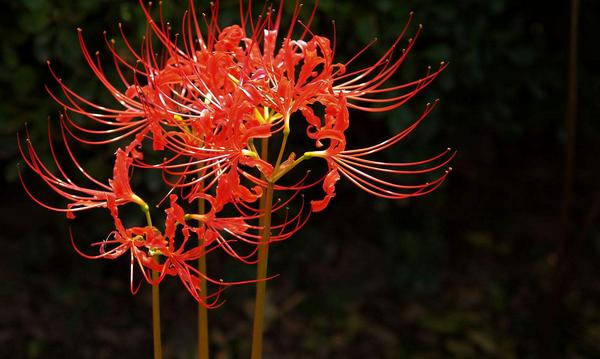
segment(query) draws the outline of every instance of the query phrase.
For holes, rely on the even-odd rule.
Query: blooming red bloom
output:
[[[434,108],[435,104],[428,104],[426,109],[419,119],[406,129],[392,137],[378,144],[365,148],[350,150],[345,150],[345,140],[341,131],[330,130],[320,131],[329,133],[324,136],[315,136],[315,138],[329,137],[332,142],[331,146],[325,150],[305,153],[305,157],[321,157],[327,161],[328,171],[323,183],[323,188],[326,194],[324,199],[312,202],[313,211],[320,211],[324,209],[335,194],[335,185],[342,175],[360,188],[371,194],[388,199],[401,199],[428,194],[441,185],[451,169],[447,166],[456,153],[449,149],[429,159],[414,162],[398,163],[383,162],[370,160],[365,157],[389,148],[407,136]],[[402,184],[379,178],[380,174],[401,175],[413,175],[433,172],[444,168],[448,168],[443,175],[430,182],[413,185]]]
[[[117,149],[113,173],[113,178],[106,184],[95,179],[87,173],[79,163],[72,152],[63,127],[62,136],[64,146],[69,157],[75,166],[84,177],[92,183],[96,188],[84,187],[79,185],[68,175],[59,162],[53,146],[49,127],[48,134],[51,153],[59,174],[56,174],[43,163],[32,145],[28,133],[26,140],[26,150],[19,139],[18,146],[25,163],[55,192],[69,201],[66,207],[62,208],[53,206],[39,200],[29,189],[19,171],[19,176],[24,188],[31,198],[39,204],[54,211],[65,212],[69,218],[74,218],[74,212],[95,208],[108,208],[133,202],[141,206],[146,204],[132,190],[130,186],[130,169],[133,159],[131,155],[138,155],[135,149],[136,141],[132,142],[126,151]]]
[[[109,207],[116,229],[103,241],[91,245],[99,247],[99,255],[89,255],[84,253],[76,246],[72,234],[71,237],[72,245],[79,254],[88,259],[115,259],[126,253],[130,254],[130,286],[132,293],[138,292],[134,285],[134,265],[138,267],[144,279],[149,283],[155,285],[163,280],[165,276],[178,276],[190,294],[198,301],[209,307],[217,306],[219,295],[223,288],[230,285],[247,283],[250,281],[228,282],[214,280],[199,272],[195,265],[197,259],[213,250],[208,242],[190,249],[185,247],[191,237],[189,231],[184,228],[182,238],[177,246],[175,242],[177,221],[181,219],[182,209],[176,203],[176,197],[172,197],[170,208],[166,210],[167,216],[164,236],[156,227],[150,226],[125,228],[119,216],[117,207],[109,203]],[[215,293],[202,293],[199,284],[202,278],[220,287]],[[151,278],[151,270],[161,274],[156,281]]]
[[[372,43],[345,63],[336,62],[336,40],[313,34],[309,29],[315,14],[316,6],[298,32],[301,5],[295,3],[289,28],[282,28],[283,0],[276,12],[269,6],[255,20],[250,2],[246,8],[240,0],[240,24],[221,27],[218,23],[219,2],[211,4],[210,18],[203,16],[207,29],[203,32],[192,0],[188,11],[183,15],[181,31],[176,35],[162,16],[156,21],[151,14],[153,10],[139,0],[147,21],[146,35],[139,50],[134,49],[119,25],[123,46],[118,47],[116,41],[105,38],[120,84],[110,82],[98,56],[90,55],[80,28],[78,36],[83,55],[93,73],[119,104],[115,109],[91,102],[70,89],[48,65],[63,95],[47,91],[66,111],[60,119],[61,131],[67,154],[93,188],[79,186],[68,176],[51,148],[58,175],[45,166],[29,142],[19,146],[27,165],[55,191],[70,202],[64,209],[41,202],[24,186],[37,202],[50,209],[71,213],[92,208],[108,208],[116,226],[107,240],[98,244],[101,258],[115,258],[128,252],[148,282],[155,284],[147,274],[151,271],[161,272],[160,280],[166,276],[178,276],[195,299],[205,302],[211,297],[198,291],[200,278],[211,280],[189,263],[217,248],[245,263],[256,263],[256,246],[265,238],[276,241],[288,238],[302,227],[311,213],[323,210],[334,196],[336,183],[343,177],[369,193],[383,198],[398,199],[427,194],[437,188],[447,176],[447,166],[455,154],[449,149],[427,160],[405,163],[376,161],[370,157],[402,141],[435,107],[429,104],[422,115],[405,130],[378,144],[360,149],[346,150],[346,133],[352,126],[350,109],[373,112],[389,111],[406,103],[434,80],[447,65],[443,61],[437,70],[429,70],[419,78],[403,85],[387,85],[408,55],[421,31],[421,26],[402,51],[397,51],[409,28],[412,16],[389,50],[371,66],[352,71],[351,65]],[[150,224],[150,207],[132,189],[130,182],[133,169],[144,171],[159,171],[163,180],[163,201],[169,198],[170,205],[165,211],[164,231]],[[70,149],[68,138],[90,145],[117,145],[112,178],[106,183],[95,179],[82,169]],[[290,185],[279,182],[302,162],[316,157],[325,159],[328,171],[322,178],[310,184],[307,173]],[[138,204],[148,219],[148,226],[124,228],[117,207],[132,202]],[[306,135],[315,147],[303,149],[299,156],[287,148],[288,136]],[[303,189],[322,184],[325,194],[322,199],[312,201],[310,210],[304,208]],[[403,175],[439,174],[431,181],[418,184],[402,182]],[[276,199],[269,214],[257,203],[273,190]],[[198,200],[210,207],[200,214],[193,205]],[[262,220],[268,216],[271,234],[265,235],[266,227]],[[274,144],[280,144],[275,156],[267,150]],[[287,210],[299,202],[297,211]],[[94,124],[86,126],[81,116]],[[212,281],[222,287],[224,282]]]

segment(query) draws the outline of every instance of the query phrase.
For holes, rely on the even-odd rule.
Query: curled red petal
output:
[[[325,177],[323,184],[323,188],[325,192],[325,197],[320,200],[315,200],[311,201],[311,207],[313,212],[318,212],[324,210],[335,195],[335,184],[339,181],[340,177],[339,173],[335,167],[332,168],[330,167],[329,171]]]

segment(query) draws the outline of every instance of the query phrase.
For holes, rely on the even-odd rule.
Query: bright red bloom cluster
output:
[[[410,83],[387,86],[387,81],[395,74],[414,44],[421,28],[402,51],[397,50],[408,28],[410,20],[391,48],[372,66],[351,71],[346,69],[364,50],[344,64],[334,62],[335,43],[308,30],[317,6],[304,25],[299,19],[301,6],[296,4],[287,30],[281,26],[283,3],[277,11],[266,7],[258,18],[253,18],[251,6],[240,3],[240,24],[221,28],[217,20],[219,3],[211,5],[211,15],[198,17],[192,1],[182,19],[180,32],[176,32],[161,18],[154,20],[151,8],[139,1],[147,20],[146,34],[140,50],[135,50],[122,31],[123,47],[104,35],[120,85],[109,81],[98,55],[90,54],[79,29],[79,39],[83,54],[92,71],[119,104],[119,108],[109,108],[93,103],[72,90],[50,69],[63,94],[49,93],[65,110],[60,119],[61,134],[67,155],[88,185],[81,185],[65,170],[53,146],[54,170],[45,165],[29,141],[19,144],[26,164],[57,193],[68,200],[66,207],[55,207],[39,200],[22,179],[25,188],[34,200],[49,209],[65,212],[70,219],[78,212],[94,208],[107,208],[116,227],[104,241],[93,244],[100,252],[94,256],[78,252],[89,258],[116,258],[128,252],[130,256],[133,292],[133,268],[137,265],[148,283],[157,284],[149,274],[152,270],[160,273],[159,281],[168,276],[178,276],[193,297],[209,306],[215,303],[220,289],[211,294],[200,292],[199,281],[203,278],[223,287],[236,283],[209,279],[194,266],[194,261],[214,250],[220,250],[245,263],[254,263],[266,212],[258,203],[267,190],[275,192],[277,198],[269,212],[276,219],[270,226],[270,242],[288,238],[301,228],[311,213],[323,210],[335,195],[335,185],[342,176],[366,191],[379,197],[399,199],[427,194],[437,188],[448,174],[447,166],[454,154],[449,149],[429,159],[410,163],[391,163],[372,160],[369,156],[393,146],[411,132],[434,108],[435,104],[428,105],[420,117],[405,130],[378,144],[365,148],[347,150],[345,132],[350,126],[349,109],[376,112],[392,110],[407,102],[437,77],[446,64]],[[86,144],[116,146],[112,179],[102,182],[89,175],[78,162],[68,143],[73,140]],[[162,229],[152,224],[150,205],[131,188],[133,171],[160,171],[165,197],[155,206],[161,208],[168,198],[169,206],[161,211],[164,222]],[[327,173],[315,182],[303,172],[293,184],[282,185],[280,179],[311,158],[323,158],[327,165]],[[129,203],[137,203],[147,220],[146,226],[125,227],[118,210]],[[295,128],[315,144],[298,156],[288,148],[288,138]],[[441,173],[434,181],[418,184],[406,184],[398,181],[397,176],[437,172]],[[303,190],[321,184],[325,194],[323,198],[311,201],[310,208],[304,206]],[[72,114],[88,118],[88,125]],[[276,144],[275,156],[267,151]],[[203,211],[198,210],[198,202],[207,208]],[[301,203],[294,212],[292,202]]]

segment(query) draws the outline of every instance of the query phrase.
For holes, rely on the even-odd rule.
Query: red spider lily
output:
[[[104,241],[91,245],[99,247],[100,255],[89,255],[82,252],[75,244],[71,235],[72,245],[81,256],[90,259],[115,259],[128,252],[130,256],[130,289],[134,294],[138,291],[134,286],[134,266],[138,266],[145,280],[152,285],[157,285],[167,275],[178,276],[188,291],[195,299],[209,307],[215,306],[221,289],[215,293],[211,294],[199,293],[199,287],[200,277],[204,278],[221,286],[230,284],[212,280],[198,271],[193,264],[201,255],[205,255],[208,251],[199,247],[186,251],[184,249],[189,236],[184,236],[184,242],[176,249],[172,242],[172,237],[168,240],[164,239],[161,233],[154,227],[140,227],[124,228],[115,210],[112,210],[117,230],[113,231]],[[151,279],[151,270],[161,274],[156,281]],[[159,257],[163,259],[163,263],[157,262]]]
[[[137,264],[147,282],[156,285],[150,277],[149,270],[159,271],[162,266],[153,259],[153,253],[148,252],[165,251],[165,241],[157,230],[152,227],[134,227],[126,229],[119,217],[117,207],[109,200],[109,208],[115,224],[116,229],[103,241],[91,245],[99,247],[100,254],[96,255],[89,255],[84,253],[76,246],[72,234],[71,241],[74,248],[79,254],[88,259],[96,259],[100,258],[115,259],[128,252],[130,253],[130,287],[133,294],[138,291],[134,289],[133,278],[133,272],[134,264]]]
[[[155,149],[168,148],[174,155],[162,164],[164,171],[177,179],[170,182],[173,187],[193,187],[192,194],[200,183],[210,188],[226,173],[235,173],[240,164],[258,168],[266,178],[271,177],[272,166],[258,158],[255,149],[249,146],[251,139],[270,137],[282,130],[289,131],[291,114],[300,110],[308,123],[309,137],[316,139],[318,148],[328,138],[332,147],[345,138],[344,133],[348,126],[348,108],[370,111],[387,111],[402,105],[431,83],[448,64],[444,63],[437,70],[409,83],[386,87],[385,83],[394,75],[414,45],[422,27],[401,51],[397,51],[409,27],[413,14],[389,50],[372,66],[348,72],[347,68],[366,48],[344,64],[335,63],[335,38],[332,46],[329,39],[312,34],[309,29],[314,15],[314,9],[301,36],[296,39],[291,38],[301,8],[296,3],[290,27],[277,50],[277,42],[281,23],[282,5],[276,13],[268,9],[256,23],[252,21],[250,5],[245,11],[240,3],[241,26],[233,25],[222,29],[217,25],[218,2],[211,7],[211,16],[206,33],[201,33],[193,1],[182,22],[181,36],[173,38],[171,30],[162,20],[154,21],[148,8],[140,1],[148,20],[146,39],[137,53],[123,35],[124,43],[136,61],[135,65],[130,64],[117,52],[113,41],[106,41],[116,68],[127,90],[121,93],[106,78],[98,60],[94,60],[87,50],[80,31],[79,36],[84,55],[93,71],[112,94],[125,108],[121,110],[111,110],[91,103],[77,96],[60,82],[70,104],[63,103],[68,109],[85,115],[113,128],[104,131],[88,130],[68,119],[69,126],[87,133],[121,134],[110,141],[144,130],[152,135]],[[326,114],[323,120],[314,115],[311,108],[316,101],[326,106]],[[243,186],[237,186],[243,199],[253,200],[261,195],[257,187],[252,197]],[[157,59],[153,39],[158,39],[165,55]],[[133,82],[126,80],[122,67],[134,73]],[[90,112],[79,106],[80,101],[101,113]],[[147,85],[139,86],[138,76],[143,77]],[[327,153],[336,153],[338,149],[331,147]],[[404,93],[386,98],[380,95]],[[310,33],[311,39],[303,40]],[[335,177],[332,173],[328,181]]]
[[[335,195],[335,185],[342,176],[369,193],[383,198],[398,199],[424,195],[439,187],[448,174],[447,166],[455,154],[449,149],[429,159],[406,163],[377,161],[371,157],[403,140],[435,107],[429,104],[422,115],[405,130],[378,144],[364,148],[347,150],[345,133],[351,126],[351,110],[382,112],[400,107],[431,83],[447,65],[443,61],[437,70],[428,69],[420,78],[401,85],[388,84],[408,55],[421,32],[421,26],[401,50],[412,16],[390,48],[371,66],[354,70],[349,67],[373,42],[343,64],[335,61],[336,35],[331,39],[313,34],[309,29],[315,15],[316,3],[306,22],[299,21],[301,5],[296,1],[289,28],[282,28],[283,0],[276,11],[266,6],[259,18],[253,18],[251,2],[246,8],[240,0],[240,24],[222,27],[218,24],[219,2],[211,3],[210,16],[198,17],[192,0],[183,18],[181,30],[176,34],[161,15],[155,21],[150,7],[139,1],[146,18],[146,34],[139,49],[134,49],[119,25],[123,45],[119,46],[105,34],[105,42],[120,84],[109,82],[99,54],[91,55],[79,28],[78,36],[83,55],[92,72],[118,103],[115,109],[97,104],[72,91],[47,63],[62,93],[48,92],[66,111],[60,119],[61,132],[67,155],[81,174],[92,183],[91,188],[80,186],[66,174],[52,146],[51,151],[57,172],[46,167],[29,141],[19,147],[27,165],[54,191],[69,201],[66,208],[51,206],[37,199],[21,179],[26,190],[34,200],[49,209],[65,212],[71,217],[76,212],[93,208],[108,208],[114,220],[115,229],[105,241],[94,244],[100,248],[100,255],[85,257],[114,259],[129,252],[133,292],[133,267],[137,265],[148,283],[156,284],[166,276],[178,276],[193,297],[208,306],[216,304],[220,290],[228,285],[243,283],[215,281],[197,270],[192,262],[218,248],[243,263],[257,263],[257,247],[267,236],[271,242],[287,239],[305,224],[311,213],[323,210]],[[91,145],[121,144],[116,150],[112,178],[106,183],[91,177],[74,157],[67,138]],[[164,187],[158,207],[169,197],[163,232],[150,224],[150,208],[131,188],[130,181],[133,169],[160,172]],[[314,157],[326,159],[328,172],[314,183],[307,183],[308,174],[289,185],[278,182],[301,162]],[[131,202],[141,205],[149,226],[124,228],[117,207]],[[288,137],[296,127],[306,127],[306,136],[315,143],[298,158],[286,148]],[[319,184],[323,185],[324,199],[311,201],[311,209],[306,209],[302,190]],[[269,214],[256,203],[265,192],[276,197]],[[397,177],[426,176],[441,172],[429,182],[410,184]],[[215,294],[199,293],[199,283],[205,280],[215,284],[220,288]],[[187,210],[197,200],[209,205],[205,214]],[[268,142],[280,143],[276,157],[268,154]],[[267,215],[275,214],[269,226],[262,224]],[[292,202],[300,202],[297,211],[287,209]],[[151,270],[161,273],[158,280],[150,279]],[[295,28],[299,22],[301,26],[299,37]],[[316,107],[325,109],[321,115]]]
[[[219,305],[219,296],[223,289],[232,285],[252,283],[256,281],[244,281],[226,282],[222,280],[215,280],[198,271],[195,264],[200,257],[208,254],[218,247],[205,237],[198,236],[205,239],[195,246],[189,247],[190,235],[192,231],[201,234],[198,228],[191,228],[185,225],[183,210],[176,202],[177,198],[174,194],[171,198],[171,207],[166,210],[165,229],[164,235],[155,227],[150,226],[125,228],[119,216],[117,206],[109,199],[108,206],[116,228],[104,241],[92,244],[93,247],[98,247],[100,253],[96,255],[90,255],[82,252],[75,243],[71,234],[71,242],[78,254],[89,259],[115,259],[129,252],[130,258],[130,289],[134,294],[138,291],[134,284],[134,267],[137,266],[145,280],[152,285],[157,285],[167,276],[177,276],[188,291],[195,299],[210,308],[214,307]],[[201,293],[199,284],[201,278],[219,287],[215,293]],[[177,225],[182,225],[182,236],[181,240],[176,241],[176,229]],[[161,273],[156,281],[151,279],[151,270]]]
[[[18,145],[22,157],[29,168],[33,170],[52,190],[70,202],[65,209],[49,205],[37,198],[30,190],[19,171],[19,176],[25,190],[33,200],[44,207],[52,210],[66,213],[68,218],[73,218],[75,212],[101,207],[108,208],[110,202],[115,206],[133,202],[141,206],[147,206],[142,199],[133,192],[130,186],[130,168],[134,157],[139,156],[135,148],[137,144],[135,140],[126,150],[118,149],[116,153],[112,179],[106,184],[97,180],[87,173],[79,163],[73,153],[68,142],[63,128],[62,134],[63,144],[70,159],[82,175],[94,185],[96,189],[77,185],[61,166],[52,143],[50,127],[48,127],[48,134],[51,153],[58,173],[57,175],[43,163],[27,135],[25,151],[19,138]]]
[[[178,211],[177,221],[183,225],[183,230],[195,232],[203,241],[204,245],[210,245],[215,242],[229,255],[246,264],[253,264],[257,262],[255,255],[257,250],[256,246],[261,242],[261,226],[252,225],[251,222],[258,220],[266,214],[249,206],[244,206],[244,201],[232,201],[241,216],[225,217],[219,214],[218,198],[205,194],[199,194],[190,200],[201,198],[209,203],[210,210],[203,214],[183,214],[183,211]],[[304,210],[304,201],[295,215],[290,216],[286,211],[283,220],[270,226],[272,232],[269,241],[281,241],[290,237],[300,229],[306,222],[309,216]],[[285,201],[275,203],[270,213],[279,213],[287,209],[288,205],[298,193],[298,191]],[[250,245],[252,249],[247,254],[241,255],[234,247],[234,243],[242,243]],[[191,227],[186,224],[192,220],[198,223],[198,227]],[[172,196],[172,206],[174,205]]]
[[[332,144],[325,150],[304,153],[305,158],[320,157],[327,161],[328,172],[323,182],[323,188],[326,194],[325,198],[311,203],[314,212],[323,211],[335,194],[335,185],[342,175],[360,188],[373,195],[384,198],[393,199],[401,199],[428,194],[441,185],[451,169],[451,167],[435,180],[419,184],[402,184],[381,178],[381,175],[415,175],[431,173],[446,168],[456,153],[449,148],[445,151],[435,156],[425,160],[413,162],[395,163],[369,160],[365,157],[387,149],[403,139],[414,130],[417,126],[433,109],[438,101],[433,104],[428,104],[425,111],[421,115],[412,125],[394,136],[378,144],[364,148],[352,150],[345,150],[346,143],[341,130],[330,129],[318,130],[314,137],[318,141],[326,137]]]

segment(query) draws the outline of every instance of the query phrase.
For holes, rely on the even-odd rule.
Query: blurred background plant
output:
[[[357,147],[403,128],[427,102],[440,97],[440,107],[390,156],[402,160],[425,157],[448,145],[460,150],[451,178],[435,193],[424,198],[397,202],[375,199],[345,183],[338,186],[338,195],[325,213],[315,215],[297,237],[276,246],[270,269],[283,275],[269,282],[265,358],[466,358],[556,357],[583,358],[600,356],[600,234],[598,224],[599,191],[600,115],[600,50],[594,45],[600,22],[600,4],[592,0],[581,0],[579,40],[579,99],[573,198],[566,234],[561,221],[569,24],[569,3],[551,6],[542,1],[410,0],[376,0],[364,3],[321,0],[313,32],[332,35],[331,19],[335,19],[338,37],[337,61],[344,61],[376,36],[378,41],[361,60],[367,65],[388,48],[413,9],[425,32],[399,73],[398,83],[410,79],[442,60],[450,60],[450,67],[416,100],[394,112],[369,116],[351,113],[350,135]],[[66,355],[84,358],[147,358],[151,352],[149,302],[145,293],[134,297],[128,293],[127,263],[88,262],[73,251],[68,240],[68,223],[63,217],[36,207],[22,191],[16,175],[17,153],[15,135],[27,123],[33,140],[43,146],[48,117],[56,119],[60,109],[43,90],[44,83],[55,89],[44,62],[51,58],[66,83],[85,96],[108,104],[111,99],[90,76],[79,51],[75,28],[83,26],[91,50],[104,49],[102,31],[117,35],[120,20],[134,39],[143,32],[142,15],[135,2],[42,0],[5,0],[1,14],[2,40],[0,47],[0,142],[1,174],[0,239],[5,255],[0,264],[0,357],[51,358]],[[227,305],[210,312],[212,351],[217,358],[248,356],[253,289],[250,285],[226,291]],[[195,303],[182,291],[166,284],[162,292],[166,357],[191,358],[195,349]],[[104,238],[106,230],[95,216],[82,216],[73,225],[84,239]],[[112,154],[96,151],[85,160],[96,173],[108,171],[104,160]],[[166,1],[166,17],[179,18],[186,1]],[[221,21],[225,24],[237,19],[236,4],[227,2]],[[208,263],[216,272],[238,270]],[[151,188],[152,179],[137,178]]]

